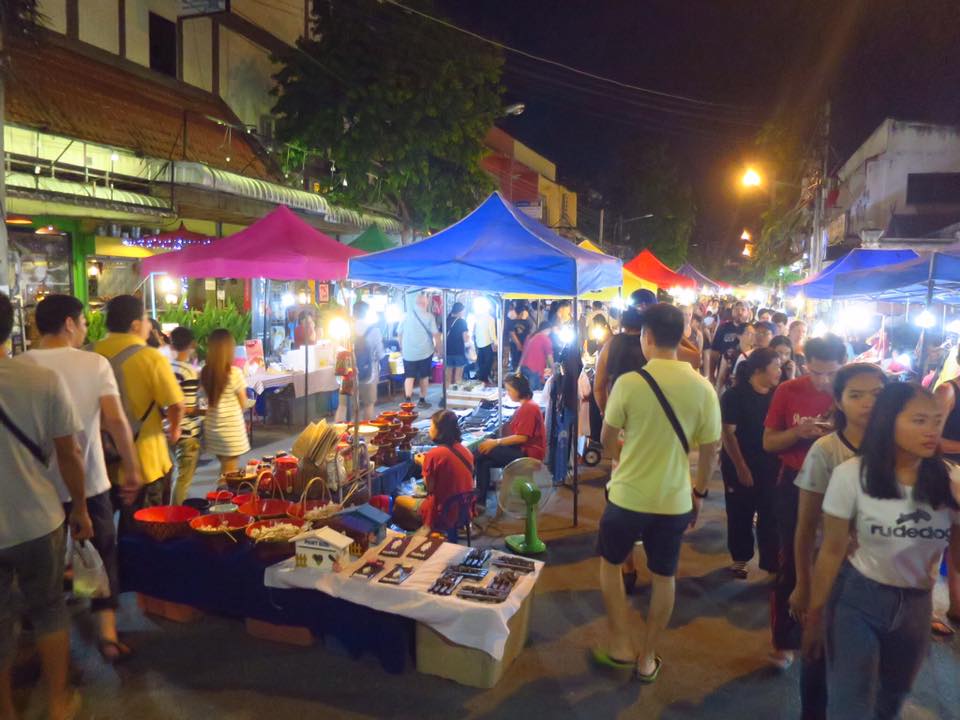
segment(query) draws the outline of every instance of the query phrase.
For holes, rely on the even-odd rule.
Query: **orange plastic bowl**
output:
[[[259,495],[252,493],[241,493],[233,496],[230,501],[239,507],[253,501],[260,500]]]
[[[141,531],[156,541],[163,541],[187,535],[190,531],[190,521],[201,515],[197,509],[185,506],[155,506],[137,511],[134,515],[134,520]]]
[[[273,499],[266,499],[264,500],[251,500],[239,506],[238,511],[243,514],[253,516],[261,520],[273,518],[286,518],[290,509],[291,503],[285,500]]]

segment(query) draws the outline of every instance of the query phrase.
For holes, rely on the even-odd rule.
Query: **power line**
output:
[[[611,78],[603,76],[513,47],[461,27],[442,19],[428,14],[405,5],[397,0],[380,0],[380,1],[474,38],[508,52],[539,62],[544,63],[598,81],[615,85],[622,88],[679,101],[716,108],[727,107],[743,111],[743,109],[730,104],[713,102],[638,86]]]

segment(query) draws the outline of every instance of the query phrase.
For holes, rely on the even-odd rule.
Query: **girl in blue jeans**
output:
[[[827,718],[859,720],[897,718],[928,651],[932,592],[943,552],[949,542],[954,559],[960,552],[960,511],[948,469],[939,451],[943,415],[932,395],[918,386],[897,383],[886,387],[877,398],[860,449],[861,455],[836,467],[823,500],[823,542],[815,568],[809,609],[804,620],[803,653],[809,660],[817,657],[826,646],[828,702]],[[848,557],[851,533],[855,533],[858,545]]]

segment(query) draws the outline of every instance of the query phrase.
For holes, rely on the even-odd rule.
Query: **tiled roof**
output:
[[[6,87],[6,117],[9,122],[77,139],[135,151],[146,157],[194,161],[260,179],[273,180],[277,178],[254,148],[253,140],[240,131],[230,130],[208,118],[215,118],[234,125],[241,124],[225,103],[214,95],[162,76],[94,48],[75,49],[68,46],[68,41],[43,34],[39,43],[10,41],[10,64]]]

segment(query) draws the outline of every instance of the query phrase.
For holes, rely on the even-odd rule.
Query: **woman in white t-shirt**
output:
[[[854,363],[844,366],[837,374],[833,389],[835,405],[833,421],[836,430],[816,441],[808,453],[795,483],[799,490],[797,525],[794,542],[796,573],[796,586],[790,597],[790,609],[795,618],[802,620],[808,606],[817,534],[821,521],[823,500],[834,469],[856,455],[861,444],[877,397],[886,385],[886,376],[876,364]],[[822,656],[813,662],[803,661],[801,673],[801,704],[803,717],[823,717],[826,710],[826,669]]]
[[[213,331],[208,338],[206,363],[201,372],[201,387],[209,403],[204,424],[204,442],[207,451],[217,456],[220,461],[222,473],[237,471],[239,466],[238,457],[250,451],[250,446],[243,414],[246,403],[246,385],[242,372],[232,364],[235,350],[235,342],[229,331],[221,328]]]
[[[897,718],[927,652],[932,604],[931,596],[943,552],[949,541],[953,558],[960,557],[960,507],[951,493],[951,477],[938,450],[943,416],[932,395],[918,386],[898,383],[886,387],[878,396],[860,448],[861,457],[849,460],[834,470],[823,501],[823,542],[816,562],[810,605],[805,618],[803,649],[805,659],[818,657],[826,640],[828,715],[831,719]],[[847,560],[851,530],[857,534],[857,545]]]

